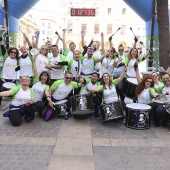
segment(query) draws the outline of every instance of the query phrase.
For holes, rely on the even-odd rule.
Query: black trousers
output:
[[[161,105],[157,107],[156,111],[157,121],[158,121],[162,120],[165,124],[166,123],[170,120],[170,115],[165,109],[165,108]]]
[[[23,111],[20,109],[14,110],[10,110],[9,113],[9,118],[11,122],[11,123],[13,126],[17,126],[21,125],[22,121],[22,117],[25,116],[25,120],[27,121],[28,120],[30,121],[34,119],[35,117],[35,110],[36,110],[34,105],[32,104],[33,105],[25,106]]]

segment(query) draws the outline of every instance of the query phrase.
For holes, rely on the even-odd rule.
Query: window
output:
[[[138,32],[141,32],[141,28],[138,28]]]
[[[43,29],[42,32],[43,36],[45,33],[45,31]]]
[[[126,8],[122,8],[122,15],[126,15]]]
[[[94,27],[94,34],[99,34],[99,24],[95,24]]]
[[[45,23],[43,21],[42,23],[42,27],[45,27]]]
[[[126,25],[122,25],[121,28],[121,35],[125,35],[126,33]]]
[[[67,26],[67,28],[68,34],[72,34],[72,30],[73,24],[72,23],[68,23]]]
[[[48,23],[48,28],[51,28],[51,23]]]
[[[112,24],[108,24],[107,27],[107,34],[111,34],[112,32]]]
[[[111,8],[108,8],[108,14],[111,14]]]
[[[81,30],[86,32],[87,30],[87,24],[82,24],[81,26]]]
[[[96,12],[95,10],[96,14],[99,14],[99,7],[96,7]]]

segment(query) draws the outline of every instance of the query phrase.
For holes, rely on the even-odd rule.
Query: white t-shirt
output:
[[[23,105],[24,104],[28,103],[31,99],[31,93],[30,89],[27,89],[25,92],[21,87],[20,89],[16,94],[14,97],[14,99],[11,104],[15,106]]]
[[[149,88],[145,89],[138,95],[138,103],[145,104],[149,104],[151,102],[150,91],[149,93]]]
[[[114,77],[119,77],[121,74],[122,73],[124,72],[124,66],[117,68],[115,66],[114,71],[113,73]],[[125,58],[125,56],[123,55],[119,55],[119,59],[117,58],[116,62],[117,61],[119,60],[120,62],[124,60]],[[118,63],[119,65],[119,62]]]
[[[82,63],[82,73],[86,74],[90,74],[93,73],[94,69],[94,62],[93,58],[87,59],[89,58],[85,58]]]
[[[61,100],[66,98],[70,93],[72,91],[73,87],[71,84],[67,85],[65,83],[61,83],[63,84],[59,85],[52,95],[53,98],[57,100]]]
[[[5,61],[3,67],[3,71],[2,69],[3,74],[2,78],[7,79],[12,79],[10,80],[15,79],[17,78],[17,75],[15,69],[17,66],[17,59],[13,59],[9,56],[8,56]]]
[[[162,94],[165,95],[165,100],[170,102],[170,91],[170,87],[164,87],[162,90]],[[169,95],[166,95],[167,91],[169,94]]]
[[[91,80],[89,83],[84,86],[84,88],[80,93],[80,95],[84,95],[88,94],[87,90],[85,89],[93,88],[97,87],[97,84],[92,84]]]
[[[73,52],[71,51],[69,51],[66,56],[66,60],[74,59],[73,58]]]
[[[96,51],[94,51],[93,56],[94,56],[100,59],[102,57],[100,51],[98,50]],[[101,64],[101,62],[97,62],[99,63],[96,63],[95,68],[96,71],[100,70]]]
[[[114,65],[114,59],[104,58],[101,65],[100,72],[100,79],[104,73],[108,73],[111,77],[114,69],[113,63]]]
[[[44,94],[46,87],[46,86],[44,83],[43,85],[40,81],[38,82],[32,86],[32,88],[34,92],[34,102],[41,101],[42,101],[42,98]]]
[[[81,72],[81,62],[79,60],[77,61],[76,60],[73,60],[73,63],[71,64],[71,72],[73,74],[73,77],[76,77],[79,76]],[[78,62],[79,62],[79,72],[76,70],[76,67],[78,69]],[[78,72],[78,73],[77,72]],[[78,74],[78,75],[77,74]]]
[[[128,64],[127,69],[127,73],[128,77],[136,77],[136,74],[134,69],[134,65],[137,60],[136,57],[135,59],[131,59]]]
[[[63,79],[64,78],[64,74],[63,67],[60,69],[51,68],[50,71],[51,75],[50,73],[51,76],[51,79]],[[60,62],[60,56],[59,55],[56,57],[51,57],[49,62],[51,66],[52,65],[56,65],[53,63]]]
[[[47,57],[42,55],[43,54],[39,54],[36,59],[36,64],[37,68],[38,76],[42,73],[40,72],[47,71],[49,70],[44,67],[48,65],[48,58]]]
[[[52,52],[48,52],[48,58],[49,58],[53,56]]]
[[[19,62],[20,60],[20,76],[23,77],[21,76],[26,76],[31,77],[33,75],[32,68],[32,62],[29,56],[25,57],[27,58],[20,58]]]
[[[106,89],[103,90],[103,94],[104,102],[107,104],[112,103],[117,101],[118,99],[116,91],[115,85],[112,84],[111,88],[109,90],[109,86],[106,85]]]

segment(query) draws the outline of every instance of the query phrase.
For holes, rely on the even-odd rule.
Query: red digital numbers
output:
[[[71,11],[71,16],[95,16],[95,9],[84,9],[76,8],[72,8]]]

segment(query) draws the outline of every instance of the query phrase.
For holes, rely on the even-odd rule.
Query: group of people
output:
[[[39,48],[38,54],[31,55],[30,51],[34,48],[38,48],[38,36],[35,42],[31,44],[25,33],[23,34],[28,44],[29,48],[25,46],[20,47],[20,52],[16,47],[11,47],[6,51],[3,41],[0,41],[1,49],[3,57],[3,63],[0,82],[0,104],[3,96],[13,96],[11,102],[10,106],[8,111],[4,113],[4,116],[9,118],[13,126],[19,126],[22,122],[23,115],[25,118],[26,122],[31,122],[35,117],[35,112],[38,112],[39,117],[44,117],[46,121],[50,120],[56,113],[53,103],[66,99],[68,100],[67,106],[69,113],[70,111],[69,97],[73,95],[87,95],[93,92],[94,114],[96,118],[100,118],[99,111],[99,107],[101,103],[108,104],[116,102],[120,99],[122,106],[125,106],[125,96],[122,91],[125,79],[129,77],[137,78],[138,84],[136,90],[137,102],[151,105],[154,111],[153,111],[155,126],[159,126],[161,119],[165,125],[169,119],[169,115],[162,105],[159,105],[152,102],[152,98],[160,99],[162,95],[170,94],[170,69],[168,68],[167,72],[161,74],[161,81],[158,73],[153,71],[152,75],[145,76],[142,80],[139,73],[138,64],[146,59],[151,52],[149,49],[145,56],[140,56],[136,46],[138,39],[134,38],[135,42],[133,48],[129,50],[126,54],[123,45],[119,45],[118,52],[112,45],[112,40],[110,37],[110,50],[104,50],[104,34],[101,32],[101,42],[92,40],[87,47],[84,43],[85,32],[81,32],[83,51],[77,50],[74,42],[69,43],[69,48],[66,47],[65,38],[66,29],[63,29],[63,35],[62,40],[59,34],[56,44],[52,45],[50,41]],[[12,82],[16,83],[17,79],[17,72],[19,72],[20,84],[7,91],[3,91],[3,82]],[[61,39],[63,43],[63,54],[59,53],[58,43]],[[101,50],[99,49],[101,45]]]

